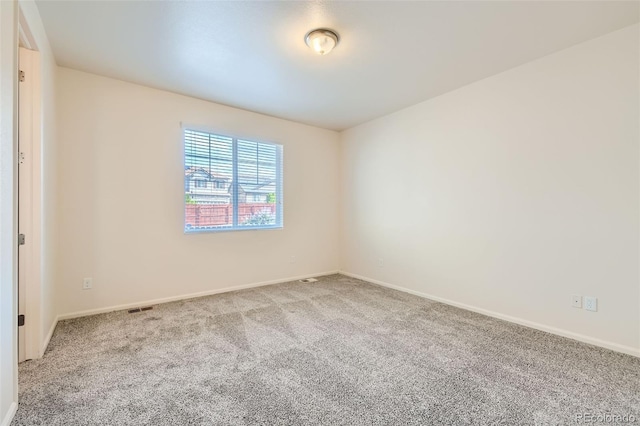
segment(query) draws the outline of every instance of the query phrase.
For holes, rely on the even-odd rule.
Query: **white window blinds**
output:
[[[282,145],[252,141],[214,134],[196,130],[184,129],[185,175],[185,232],[245,229],[282,228]]]

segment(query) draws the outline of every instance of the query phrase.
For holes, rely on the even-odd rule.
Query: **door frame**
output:
[[[17,148],[17,106],[18,2],[0,1],[0,424],[8,425],[13,417],[18,405],[17,320],[17,193],[16,188],[17,170],[15,153]]]

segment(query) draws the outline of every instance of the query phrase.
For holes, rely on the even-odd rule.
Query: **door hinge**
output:
[[[24,152],[19,152],[18,157],[18,161],[19,165],[24,163],[25,159],[25,155]]]
[[[21,245],[25,245],[25,243],[26,239],[25,234],[19,234],[18,239],[18,244]]]
[[[25,75],[24,71],[20,70],[19,71],[19,81],[22,82],[25,80]]]
[[[21,314],[23,315],[18,315],[18,326],[24,326],[25,322],[25,315]]]

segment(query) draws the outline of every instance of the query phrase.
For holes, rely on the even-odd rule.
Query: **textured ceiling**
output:
[[[43,1],[37,3],[58,64],[64,66],[330,129],[341,130],[389,113],[570,46],[638,22],[639,14],[638,2],[551,1],[387,2],[303,2],[85,1]],[[314,55],[304,42],[304,35],[316,26],[336,29],[342,37],[339,46],[327,56]]]

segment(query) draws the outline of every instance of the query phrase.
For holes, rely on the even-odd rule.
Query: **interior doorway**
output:
[[[27,39],[23,39],[24,32],[21,25],[18,63],[19,67],[18,100],[18,173],[17,194],[18,216],[18,326],[18,362],[41,357],[42,348],[41,327],[40,249],[41,187],[41,131],[40,88],[40,61],[39,52],[31,49]]]
[[[18,363],[26,361],[26,301],[27,291],[26,287],[27,281],[27,258],[28,252],[26,244],[26,236],[29,226],[30,176],[29,167],[31,163],[26,161],[30,144],[28,140],[29,134],[26,124],[29,109],[27,105],[29,101],[28,96],[28,88],[25,84],[25,72],[22,68],[26,65],[25,54],[26,48],[19,46],[19,73],[18,98],[18,205],[18,293]]]

